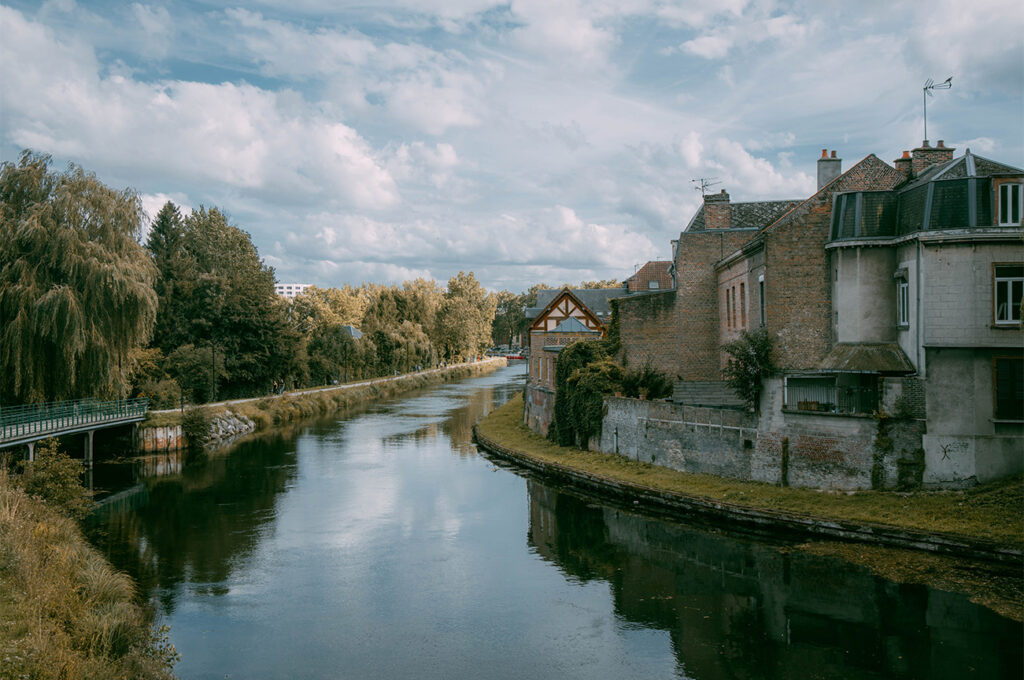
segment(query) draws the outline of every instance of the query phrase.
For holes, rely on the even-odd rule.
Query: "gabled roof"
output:
[[[553,331],[549,331],[547,332],[562,333],[600,333],[598,331],[587,328],[584,324],[574,317],[571,317],[560,322]]]
[[[776,225],[782,223],[789,218],[800,213],[801,209],[812,204],[818,198],[826,195],[845,191],[846,181],[853,175],[855,170],[860,172],[870,165],[876,166],[873,171],[879,174],[877,180],[878,186],[865,186],[863,182],[859,183],[856,190],[862,191],[877,190],[889,190],[894,188],[905,178],[900,172],[880,159],[873,153],[868,155],[822,187],[808,198],[802,201],[798,201],[796,205],[762,228],[762,233],[769,231]]]
[[[730,229],[760,228],[774,221],[780,216],[800,203],[800,199],[729,203],[730,213]],[[704,205],[702,205],[683,231],[688,232],[706,231]]]
[[[564,291],[568,291],[593,314],[600,319],[606,319],[611,313],[610,299],[625,296],[628,291],[622,287],[595,289],[543,289],[538,291],[537,298],[538,313],[529,318],[536,318]]]

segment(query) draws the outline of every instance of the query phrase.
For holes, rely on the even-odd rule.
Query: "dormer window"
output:
[[[1016,226],[1021,224],[1022,187],[1024,187],[1021,183],[1005,183],[999,185],[998,216],[998,224],[1001,226]]]

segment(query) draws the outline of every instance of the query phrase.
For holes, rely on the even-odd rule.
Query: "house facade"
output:
[[[675,291],[618,302],[624,362],[650,364],[678,378],[674,402],[681,407],[719,408],[718,423],[731,419],[720,373],[729,358],[721,346],[753,329],[766,328],[774,339],[779,376],[766,381],[753,437],[747,427],[731,446],[748,478],[803,486],[857,488],[927,485],[964,486],[1024,469],[1024,413],[1020,313],[1024,263],[1021,224],[1021,170],[968,154],[953,160],[953,150],[942,145],[923,145],[890,165],[871,154],[844,172],[840,159],[824,150],[818,162],[818,191],[806,200],[731,203],[727,193],[711,194],[674,245]],[[654,433],[646,423],[643,437],[671,448],[699,423],[690,423],[676,433]],[[689,453],[685,469],[711,471],[714,461],[697,464]],[[611,413],[618,442],[629,422]],[[882,412],[904,416],[881,424],[876,416]],[[673,428],[672,419],[660,416],[658,428]]]
[[[604,336],[611,314],[610,300],[625,294],[626,290],[622,287],[607,289],[587,289],[573,290],[566,288],[559,290],[548,289],[538,291],[538,307],[527,309],[529,344],[529,369],[524,398],[524,422],[532,429],[546,436],[554,413],[555,381],[555,369],[559,353],[567,346],[580,340],[600,339]]]

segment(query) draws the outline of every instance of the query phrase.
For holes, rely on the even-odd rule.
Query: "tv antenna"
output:
[[[932,90],[949,90],[952,86],[952,76],[951,76],[941,83],[934,83],[933,79],[929,78],[924,85],[922,98],[923,102],[924,120],[924,139],[926,143],[928,139],[927,128],[927,97],[933,97]]]
[[[713,186],[720,184],[722,182],[715,181],[717,177],[710,177],[706,178],[698,178],[689,180],[696,185],[693,189],[700,191],[703,198],[707,193],[707,189]]]

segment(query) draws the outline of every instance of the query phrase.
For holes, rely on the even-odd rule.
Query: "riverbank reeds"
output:
[[[304,420],[329,415],[359,404],[390,398],[402,393],[446,382],[451,382],[491,372],[507,364],[504,359],[492,359],[470,364],[463,364],[436,370],[400,375],[395,377],[351,384],[308,389],[227,403],[195,406],[206,411],[209,417],[229,412],[252,419],[256,424],[257,431]],[[151,414],[141,427],[158,427],[182,424],[180,411],[164,411]]]
[[[960,491],[925,491],[905,492],[883,491],[834,492],[782,487],[769,484],[681,472],[612,455],[559,446],[531,431],[522,422],[523,399],[518,396],[478,423],[478,433],[494,442],[538,460],[569,467],[615,481],[631,482],[663,491],[755,509],[775,511],[828,520],[843,520],[992,541],[1016,549],[1024,548],[1024,478],[1016,477]]]
[[[76,522],[13,485],[6,472],[0,471],[0,678],[108,680],[123,679],[151,680],[173,678],[171,669],[178,655],[166,639],[166,629],[153,629],[150,616],[136,600],[134,585],[129,576],[115,571],[103,556],[87,542]]]

